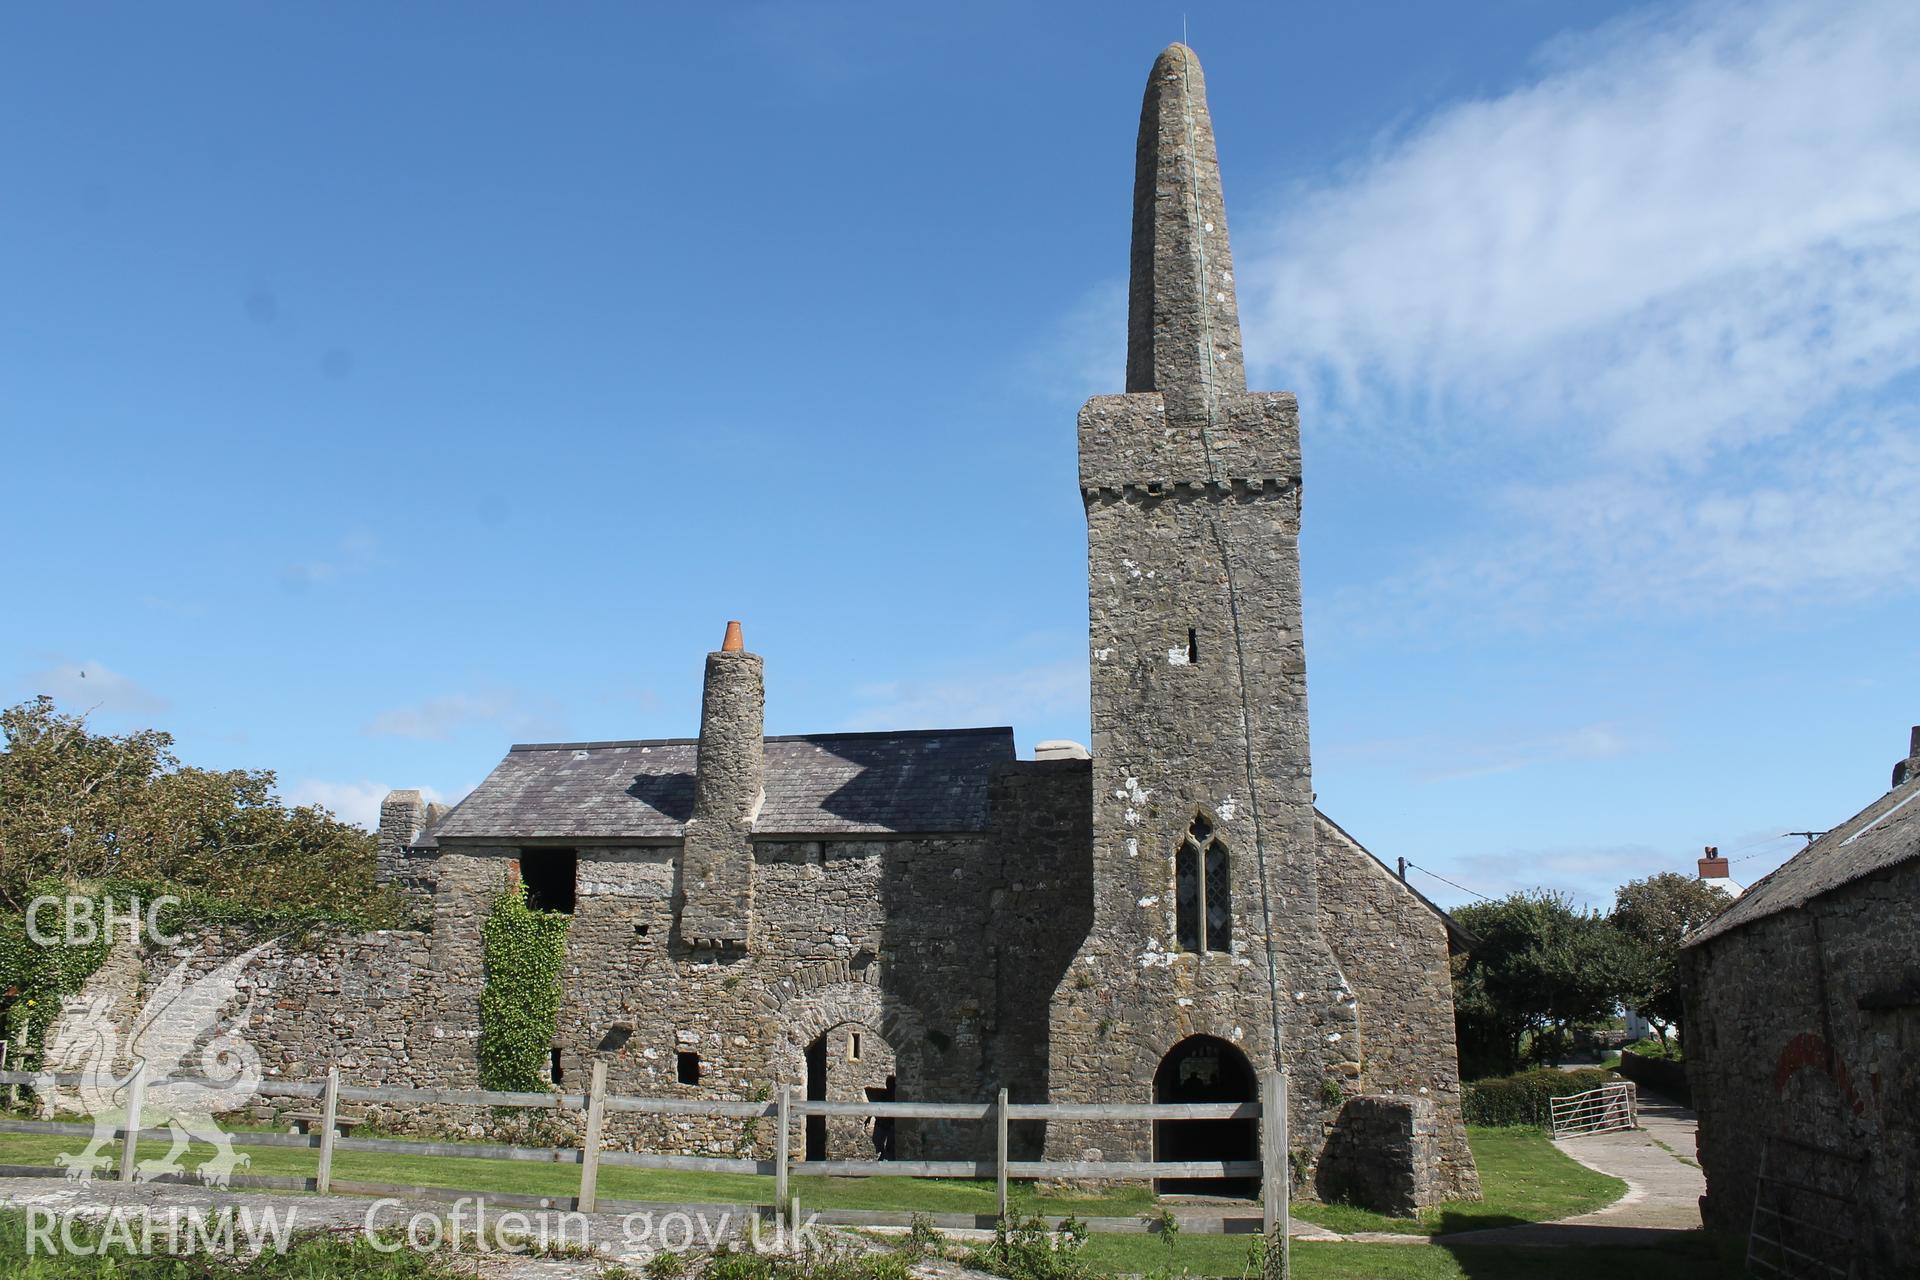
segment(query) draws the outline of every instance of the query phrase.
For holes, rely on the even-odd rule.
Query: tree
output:
[[[1620,887],[1609,920],[1631,943],[1635,951],[1623,1001],[1648,1021],[1665,1047],[1669,1032],[1679,1025],[1683,1010],[1679,982],[1679,952],[1687,938],[1726,908],[1732,900],[1722,891],[1697,878],[1673,872],[1664,872]]]
[[[1527,1058],[1544,1058],[1579,1025],[1612,1017],[1632,971],[1633,952],[1619,932],[1600,914],[1576,910],[1566,895],[1539,890],[1462,908],[1453,914],[1461,926],[1479,940],[1455,971],[1455,1001],[1460,1047],[1466,1074],[1497,1074],[1517,1070]]]
[[[62,714],[45,696],[0,711],[0,991],[0,1037],[14,1044],[13,1061],[31,1060],[62,996],[76,992],[106,956],[107,944],[49,944],[28,932],[29,900],[48,891],[111,897],[124,912],[147,895],[171,893],[191,900],[191,909],[233,919],[350,920],[362,926],[402,921],[405,910],[395,894],[375,889],[375,837],[318,807],[288,807],[275,793],[275,775],[269,770],[208,770],[182,766],[172,753],[172,736],[153,729],[116,736],[90,732],[84,717]]]
[[[307,910],[360,905],[374,892],[375,840],[371,834],[336,818],[322,807],[288,807],[276,794],[271,770],[207,770],[181,765],[172,752],[173,738],[160,730],[142,730],[118,736],[90,732],[84,717],[64,714],[45,696],[0,711],[0,888],[0,911],[24,912],[30,884],[49,879],[69,884],[106,877],[144,880],[262,906]]]

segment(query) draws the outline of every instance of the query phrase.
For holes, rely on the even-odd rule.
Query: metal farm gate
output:
[[[1581,1093],[1550,1099],[1550,1133],[1554,1137],[1634,1129],[1636,1125],[1635,1086],[1624,1081]]]

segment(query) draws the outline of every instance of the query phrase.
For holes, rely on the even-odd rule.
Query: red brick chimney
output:
[[[1728,858],[1720,856],[1717,846],[1706,846],[1704,850],[1704,856],[1698,860],[1698,875],[1701,880],[1724,879],[1730,878],[1730,863]]]

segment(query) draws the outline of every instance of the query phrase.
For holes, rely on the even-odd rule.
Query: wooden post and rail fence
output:
[[[729,1210],[786,1219],[793,1205],[793,1179],[828,1176],[995,1179],[997,1219],[1008,1218],[1010,1179],[1069,1178],[1109,1180],[1246,1178],[1262,1180],[1260,1216],[1226,1214],[1183,1223],[1183,1229],[1201,1232],[1271,1232],[1286,1219],[1289,1194],[1284,1074],[1264,1077],[1258,1101],[1173,1104],[1012,1103],[1003,1087],[992,1102],[835,1102],[804,1099],[784,1084],[769,1101],[629,1097],[606,1092],[606,1064],[596,1060],[586,1093],[542,1093],[345,1085],[334,1068],[320,1082],[262,1081],[257,1097],[319,1102],[309,1133],[233,1133],[235,1146],[317,1149],[316,1175],[311,1178],[234,1174],[231,1186],[448,1200],[482,1196],[505,1207],[621,1213],[686,1209]],[[1015,1160],[1011,1156],[1010,1127],[1016,1121],[1167,1122],[1165,1121],[1259,1121],[1259,1159],[1214,1161]],[[585,1113],[581,1146],[535,1147],[495,1143],[440,1142],[341,1135],[341,1103],[417,1104]],[[993,1159],[792,1160],[792,1144],[812,1115],[989,1123],[996,1150]],[[578,1190],[572,1197],[368,1182],[334,1176],[334,1157],[340,1151],[414,1156],[491,1159],[580,1165]],[[771,1158],[602,1151],[609,1113],[775,1121]],[[605,1167],[760,1175],[774,1180],[771,1206],[649,1202],[608,1199],[599,1193],[600,1170]],[[125,1116],[114,1116],[112,1135],[120,1144],[118,1178],[134,1180],[139,1142],[170,1140],[170,1129],[142,1127],[151,1091],[169,1084],[221,1085],[187,1078],[149,1079],[143,1063],[128,1076],[98,1082],[109,1095],[124,1086]],[[0,1117],[0,1132],[92,1138],[97,1124]],[[821,1209],[817,1220],[828,1225],[909,1226],[915,1214],[894,1211]],[[1082,1218],[1097,1232],[1149,1230],[1145,1218]],[[949,1229],[991,1225],[995,1217],[934,1213],[934,1225]],[[0,1164],[0,1177],[62,1176],[62,1167]],[[38,1073],[0,1070],[0,1084],[44,1086],[49,1078]],[[82,1085],[88,1077],[58,1074],[57,1087]],[[167,1174],[165,1180],[197,1182],[191,1175]]]

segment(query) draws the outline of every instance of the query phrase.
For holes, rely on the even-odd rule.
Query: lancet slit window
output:
[[[1231,947],[1231,921],[1230,861],[1227,847],[1204,814],[1195,817],[1175,853],[1176,940],[1180,949],[1193,952],[1227,952]]]

